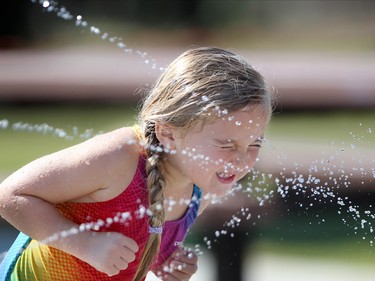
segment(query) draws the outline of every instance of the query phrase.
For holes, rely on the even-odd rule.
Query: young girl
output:
[[[139,120],[140,127],[123,128],[97,136],[82,143],[33,161],[4,180],[0,186],[0,215],[22,232],[0,266],[0,280],[130,280],[144,280],[148,271],[152,270],[164,280],[189,280],[197,269],[197,257],[195,253],[184,250],[181,245],[190,226],[210,201],[200,199],[223,196],[231,190],[235,183],[245,176],[255,163],[271,113],[271,98],[262,76],[241,58],[233,53],[217,48],[198,48],[187,51],[170,64],[144,101]]]

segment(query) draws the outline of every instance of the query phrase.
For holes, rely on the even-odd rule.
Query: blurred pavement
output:
[[[120,49],[113,46],[105,47],[97,47],[71,47],[33,50],[29,49],[8,50],[0,52],[0,101],[24,100],[29,101],[99,100],[104,101],[139,101],[141,97],[137,92],[153,83],[161,72],[160,68],[164,68],[184,50],[176,48],[149,49],[147,54],[143,51],[134,50],[131,54],[125,53]],[[233,51],[243,56],[263,74],[267,80],[276,90],[278,98],[278,103],[282,108],[327,107],[375,107],[375,53],[337,53],[257,52],[242,49]]]
[[[351,281],[355,280],[368,281],[373,281],[375,276],[375,268],[368,263],[364,265],[322,259],[296,256],[287,256],[269,253],[256,253],[245,261],[246,265],[244,266],[245,272],[244,281],[317,281]],[[216,281],[214,269],[215,264],[211,253],[206,253],[199,258],[198,271],[190,281]],[[150,273],[145,281],[155,281],[160,280]]]

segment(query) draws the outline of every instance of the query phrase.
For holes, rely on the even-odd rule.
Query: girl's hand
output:
[[[180,248],[173,252],[170,258],[162,265],[161,272],[162,273],[157,276],[163,280],[181,281],[190,280],[191,276],[196,272],[198,268],[197,264],[198,260],[198,255],[193,251]]]
[[[76,248],[71,253],[80,259],[86,262],[98,270],[110,276],[117,275],[122,270],[126,269],[131,262],[135,260],[135,255],[139,248],[136,242],[132,239],[122,234],[115,232],[95,232],[93,233],[86,233],[90,235],[88,238],[85,234],[81,237],[87,240],[85,242],[80,239],[82,243],[80,247]]]

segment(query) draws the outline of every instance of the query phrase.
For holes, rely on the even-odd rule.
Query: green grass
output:
[[[126,105],[89,105],[85,106],[81,105],[59,105],[55,106],[37,106],[33,107],[29,106],[15,107],[0,107],[0,120],[8,119],[9,125],[7,129],[0,129],[0,177],[8,174],[19,167],[36,158],[83,141],[87,138],[86,129],[92,135],[107,131],[124,126],[131,125],[135,122],[136,110],[136,106]],[[54,129],[49,133],[40,133],[35,130],[35,125],[39,126],[46,123]],[[54,133],[56,129],[63,129],[69,136],[73,136],[73,140],[69,140],[59,137]],[[32,130],[12,128],[19,122],[26,123]],[[78,133],[75,138],[75,128],[77,128]]]
[[[275,114],[272,119],[267,131],[269,139],[276,138],[283,138],[294,139],[298,141],[303,141],[317,143],[324,143],[328,144],[332,142],[338,143],[345,142],[359,142],[366,146],[373,146],[375,142],[375,110],[358,110],[336,111],[331,110],[326,112],[312,111],[304,113],[298,112],[287,114]]]
[[[257,240],[249,247],[249,251],[256,256],[256,253],[269,253],[274,255],[287,256],[285,255],[299,257],[303,259],[309,258],[313,258],[336,261],[355,263],[362,265],[373,265],[375,261],[375,248],[370,246],[366,242],[362,242],[352,238],[351,240],[345,241],[338,241],[334,242],[330,241],[325,243],[323,242],[316,243],[312,242],[277,242],[273,240],[261,239]]]

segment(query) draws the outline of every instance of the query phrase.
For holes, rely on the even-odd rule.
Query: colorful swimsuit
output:
[[[123,193],[115,198],[105,202],[83,203],[73,203],[69,202],[55,205],[62,214],[82,227],[88,228],[94,231],[102,231],[107,232],[112,231],[121,233],[130,237],[137,242],[140,250],[137,252],[135,261],[129,264],[128,268],[117,275],[110,277],[77,258],[64,252],[40,243],[21,233],[16,240],[0,265],[0,281],[39,281],[43,280],[54,281],[76,280],[81,281],[104,280],[112,280],[132,281],[149,235],[148,228],[148,220],[146,212],[148,205],[148,195],[146,189],[145,159],[140,157],[137,170],[132,181]],[[180,220],[164,222],[161,246],[157,260],[153,267],[155,268],[164,262],[179,246],[186,236],[188,230],[197,217],[201,196],[201,190],[195,185],[192,199],[186,212]]]

